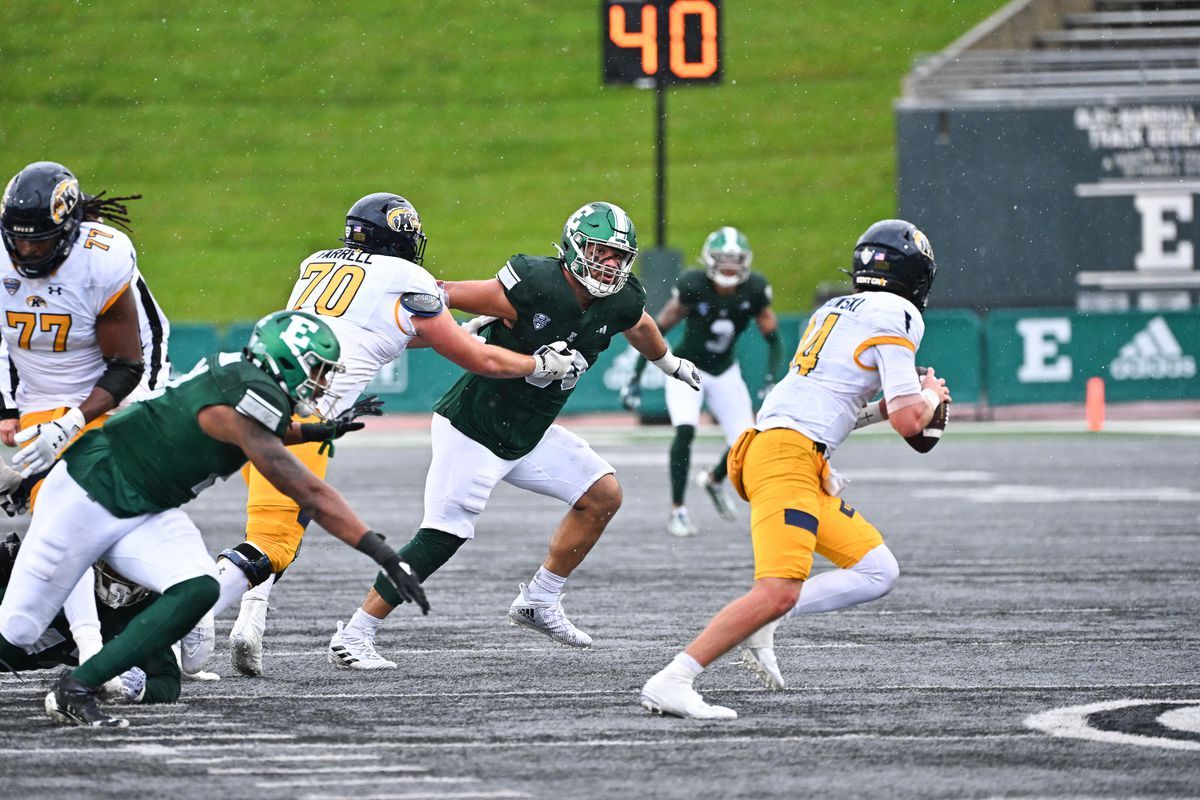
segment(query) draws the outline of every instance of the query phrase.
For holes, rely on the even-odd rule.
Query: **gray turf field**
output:
[[[686,643],[712,613],[747,587],[752,571],[744,505],[739,524],[721,522],[698,491],[688,502],[702,533],[684,541],[666,535],[666,437],[661,431],[581,431],[616,467],[626,494],[624,507],[592,555],[570,580],[565,608],[597,641],[590,651],[573,651],[505,622],[507,606],[543,558],[547,536],[562,512],[556,503],[501,486],[480,523],[477,539],[426,584],[434,610],[426,619],[402,607],[378,639],[381,651],[401,664],[393,673],[347,673],[328,666],[324,651],[335,622],[351,615],[374,575],[369,561],[316,528],[310,531],[300,558],[272,596],[265,680],[237,677],[227,663],[230,614],[218,621],[217,683],[186,682],[180,706],[131,708],[131,728],[105,732],[55,727],[42,715],[41,700],[51,673],[0,677],[0,797],[352,798],[1099,797],[1200,797],[1200,438],[1168,435],[985,434],[982,425],[956,428],[933,454],[917,457],[895,436],[855,436],[834,459],[853,479],[846,498],[881,529],[903,568],[894,593],[866,607],[785,622],[776,641],[789,689],[770,693],[727,657],[697,682],[709,699],[738,709],[737,721],[706,723],[648,716],[636,703],[640,685]],[[339,450],[330,476],[369,522],[402,543],[419,522],[428,446],[420,436],[368,433]],[[188,507],[215,552],[240,540],[245,489],[235,478]],[[697,467],[716,455],[721,445],[709,435],[697,444]]]

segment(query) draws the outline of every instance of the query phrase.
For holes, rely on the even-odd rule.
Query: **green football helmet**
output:
[[[707,277],[717,286],[723,288],[734,288],[749,279],[753,254],[746,236],[740,230],[726,225],[714,231],[706,238],[701,251],[701,263],[705,268]]]
[[[280,311],[265,316],[256,323],[244,352],[249,360],[272,377],[291,399],[295,413],[301,416],[317,415],[317,400],[324,397],[336,400],[337,396],[328,391],[333,374],[346,370],[340,362],[340,345],[334,332],[326,323],[312,315],[297,311]]]
[[[617,205],[605,202],[592,202],[580,208],[569,217],[564,226],[560,245],[555,245],[564,264],[575,278],[595,297],[603,297],[615,294],[622,289],[631,273],[634,260],[637,254],[637,239],[635,227],[627,214]],[[610,248],[616,251],[619,257],[616,264],[599,248]]]

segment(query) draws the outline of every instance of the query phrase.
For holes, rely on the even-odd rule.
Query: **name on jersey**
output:
[[[335,259],[339,260],[366,264],[371,263],[371,258],[372,254],[355,248],[343,248],[323,252],[316,258],[323,259]]]
[[[854,311],[865,301],[865,297],[842,297],[831,301],[826,304],[830,308],[839,310]]]

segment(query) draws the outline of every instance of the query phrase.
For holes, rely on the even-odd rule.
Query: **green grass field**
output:
[[[17,1],[0,4],[0,174],[10,175],[32,160],[63,161],[79,175],[86,190],[145,194],[132,209],[141,264],[171,319],[227,321],[253,318],[284,303],[299,259],[340,237],[343,213],[356,198],[371,191],[396,191],[420,209],[430,241],[425,265],[441,278],[490,275],[513,252],[549,253],[567,214],[589,199],[607,199],[625,206],[639,227],[643,248],[654,245],[654,93],[602,84],[599,3],[594,0],[434,0],[405,4],[366,0],[350,5],[298,1],[281,6],[135,0],[118,3]],[[870,222],[895,213],[893,101],[914,55],[938,50],[1001,6],[1000,0],[962,0],[934,3],[725,0],[724,84],[673,89],[668,98],[668,243],[692,262],[707,231],[724,223],[744,228],[756,252],[755,266],[772,278],[780,310],[805,309],[818,282],[837,278],[856,237]]]

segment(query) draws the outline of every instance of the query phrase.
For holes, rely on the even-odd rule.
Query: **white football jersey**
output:
[[[1,378],[9,388],[15,384],[14,400],[22,414],[78,405],[90,394],[106,367],[96,339],[96,321],[126,290],[133,290],[139,314],[145,369],[141,385],[121,405],[134,401],[167,376],[163,369],[169,325],[138,271],[134,246],[123,232],[101,223],[85,222],[66,259],[51,276],[34,280],[20,275],[11,266],[0,281],[0,328],[11,368]]]
[[[909,300],[889,292],[871,291],[835,298],[822,305],[810,318],[787,374],[766,397],[754,425],[757,429],[790,428],[827,447],[827,455],[833,452],[853,430],[860,408],[883,388],[886,399],[921,392],[915,369],[915,353],[920,346],[925,328],[921,313]]]
[[[439,295],[435,279],[423,268],[402,258],[370,253],[351,248],[318,251],[301,263],[298,278],[286,307],[316,315],[328,324],[338,337],[345,372],[337,374],[331,384],[331,396],[321,400],[320,411],[326,417],[336,416],[351,406],[381,367],[398,357],[416,334],[411,313],[400,303],[403,294]]]

